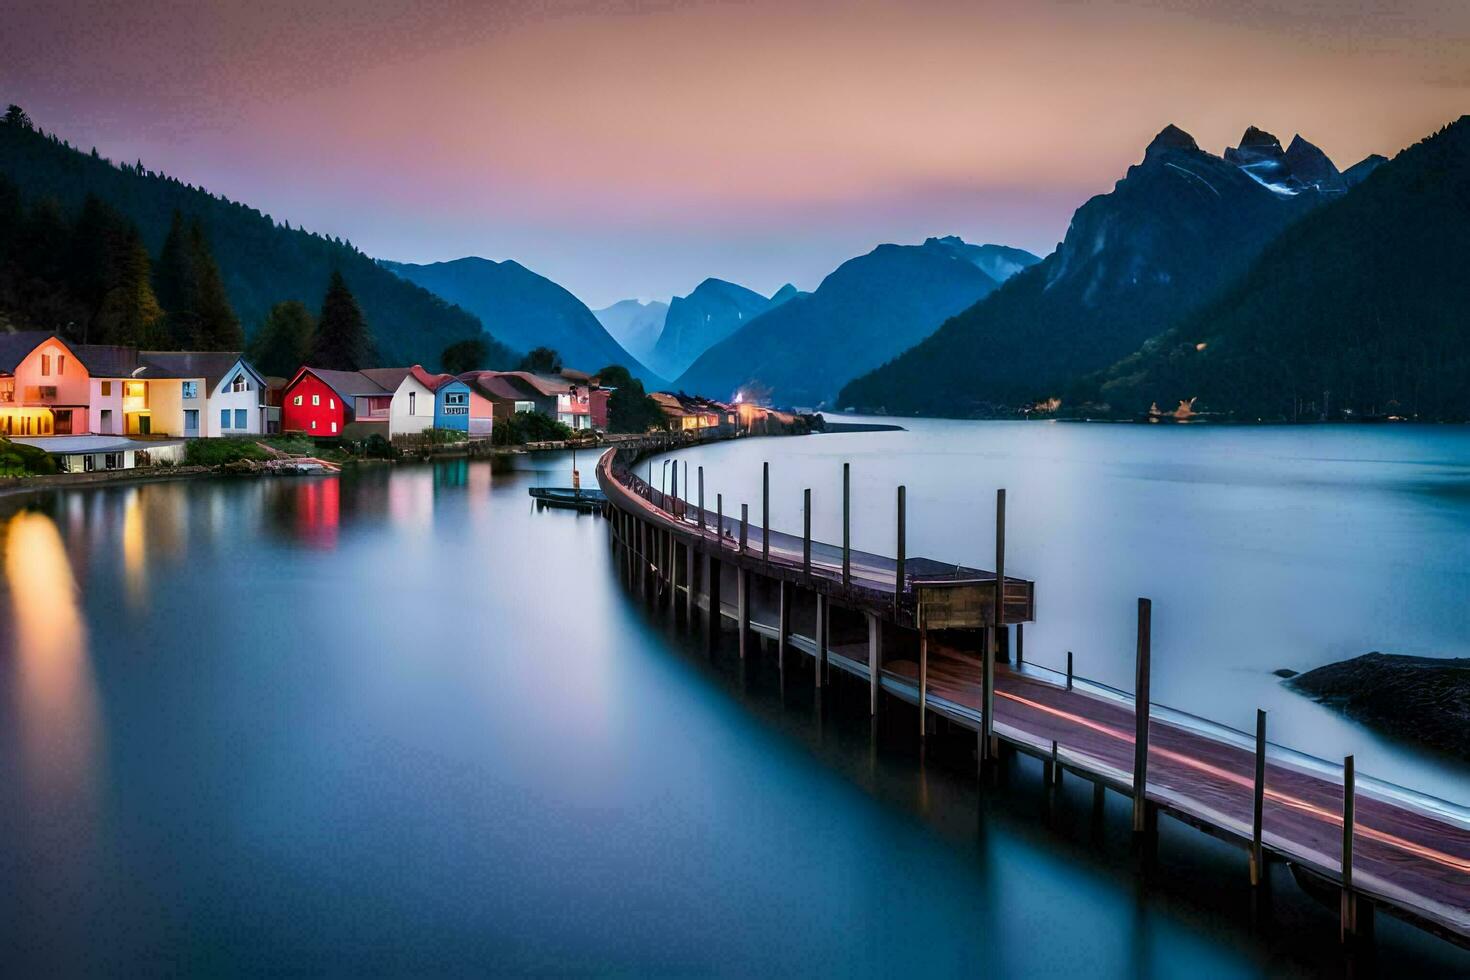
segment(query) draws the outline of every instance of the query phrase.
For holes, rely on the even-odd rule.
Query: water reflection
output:
[[[78,603],[77,588],[62,540],[52,519],[40,512],[24,511],[14,515],[5,528],[5,572],[9,586],[16,672],[15,709],[21,733],[23,770],[36,795],[48,808],[70,805],[91,795],[97,731],[96,691],[87,649],[87,636]]]

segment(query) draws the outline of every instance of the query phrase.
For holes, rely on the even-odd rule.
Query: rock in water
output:
[[[1287,681],[1291,687],[1325,705],[1339,709],[1348,716],[1394,736],[1417,741],[1470,761],[1470,658],[1441,659],[1387,654],[1375,652],[1308,671]]]

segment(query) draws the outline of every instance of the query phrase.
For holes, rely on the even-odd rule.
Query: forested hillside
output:
[[[333,272],[338,270],[360,305],[377,344],[378,358],[383,363],[419,362],[437,368],[441,351],[455,342],[483,335],[478,318],[379,267],[372,259],[345,241],[301,230],[250,207],[148,169],[142,161],[114,164],[94,150],[86,153],[41,130],[16,109],[0,123],[0,174],[14,183],[23,209],[48,201],[63,225],[76,222],[90,196],[135,226],[140,246],[149,257],[160,257],[177,211],[189,227],[197,223],[215,258],[228,300],[246,335],[255,333],[274,304],[294,299],[315,310],[320,304]],[[511,351],[492,341],[492,363],[507,364],[514,360]],[[33,324],[49,329],[65,329],[65,322]]]

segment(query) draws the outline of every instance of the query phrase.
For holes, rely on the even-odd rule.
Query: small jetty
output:
[[[538,507],[548,507],[572,509],[584,512],[600,512],[605,508],[608,502],[606,495],[600,489],[587,489],[568,487],[534,487],[529,490],[530,495],[536,502]]]
[[[1158,816],[1164,815],[1242,848],[1251,885],[1265,882],[1268,862],[1286,862],[1293,874],[1339,896],[1339,936],[1346,945],[1371,941],[1375,909],[1383,910],[1461,946],[1470,947],[1470,809],[1354,772],[1353,756],[1329,762],[1269,742],[1266,713],[1258,710],[1254,732],[1241,731],[1158,704],[1150,698],[1151,601],[1138,598],[1134,691],[1117,691],[1074,674],[1070,652],[1063,673],[1025,660],[1024,625],[1036,618],[1035,582],[1005,574],[1005,490],[996,492],[995,564],[988,570],[906,555],[906,488],[894,490],[894,552],[884,556],[851,549],[849,470],[844,464],[842,543],[813,542],[808,489],[801,533],[769,527],[769,463],[764,470],[760,510],[705,498],[703,472],[679,494],[677,465],[667,494],[637,473],[646,453],[615,448],[602,455],[596,470],[620,576],[646,601],[701,623],[709,644],[733,627],[742,660],[772,646],[781,675],[807,658],[819,698],[835,670],[864,682],[870,713],[907,711],[920,741],[940,731],[973,733],[978,772],[983,779],[1017,752],[1038,758],[1048,787],[1070,775],[1093,783],[1095,810],[1110,790],[1132,801],[1132,829],[1146,855],[1155,852]]]

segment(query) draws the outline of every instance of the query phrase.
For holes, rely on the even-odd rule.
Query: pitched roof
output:
[[[510,372],[501,372],[502,376],[515,377],[544,396],[551,396],[568,393],[572,387],[572,383],[562,378],[545,376],[523,371],[514,371]]]
[[[493,371],[473,371],[460,375],[458,379],[470,385],[485,396],[493,400],[509,401],[524,400],[531,393],[522,388],[515,378]]]
[[[73,350],[91,376],[105,378],[129,378],[139,366],[139,352],[134,348],[114,345],[80,344],[74,346]]]
[[[360,396],[379,396],[392,393],[361,372],[313,368],[308,366],[302,366],[292,380],[292,384],[304,374],[309,373],[331,388],[349,405],[354,398]]]
[[[411,368],[373,368],[361,370],[360,374],[382,387],[387,392],[396,392],[403,380],[412,373]]]
[[[136,376],[143,378],[202,378],[206,380],[207,393],[211,395],[242,356],[241,352],[157,351],[140,351],[137,356],[145,369]],[[92,374],[100,373],[93,369]]]
[[[33,351],[45,341],[52,338],[60,339],[55,333],[46,331],[23,331],[9,334],[0,333],[0,371],[11,373]],[[59,341],[69,348],[65,341]]]
[[[410,369],[410,373],[422,384],[431,391],[436,393],[444,385],[455,382],[465,383],[449,373],[431,374],[417,364]]]

